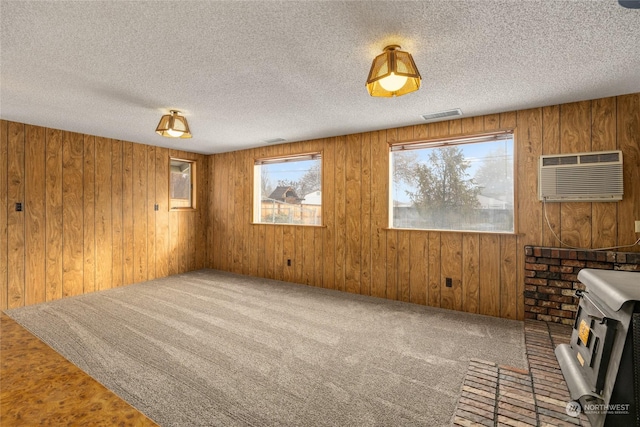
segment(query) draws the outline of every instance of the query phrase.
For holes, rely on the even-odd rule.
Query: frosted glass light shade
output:
[[[400,51],[400,46],[396,45],[391,45],[384,48],[384,52],[376,57],[373,61],[366,85],[370,95],[376,97],[391,97],[400,96],[418,90],[421,84],[421,77],[413,60],[412,56],[408,52]]]
[[[186,118],[180,114],[180,112],[176,110],[171,110],[169,115],[163,115],[156,129],[156,133],[162,136],[172,138],[192,138]]]

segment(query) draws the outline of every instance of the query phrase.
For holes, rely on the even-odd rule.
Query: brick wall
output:
[[[551,248],[531,246],[525,246],[525,289],[524,293],[525,311],[525,318],[567,324],[572,324],[577,310],[578,299],[574,296],[575,290],[585,288],[577,279],[578,272],[583,268],[631,271],[640,272],[640,253],[617,252]]]

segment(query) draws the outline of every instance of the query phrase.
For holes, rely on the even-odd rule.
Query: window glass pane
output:
[[[322,164],[319,152],[311,155],[277,159],[259,160],[255,161],[254,180],[254,222],[311,225],[322,225],[322,205],[321,170]]]
[[[170,209],[185,208],[193,208],[194,206],[192,198],[193,190],[192,192],[193,185],[192,181],[194,165],[194,162],[175,159],[170,159],[170,186],[169,190],[170,198]]]
[[[441,144],[437,146],[414,149],[407,145],[405,150],[391,151],[391,186],[392,210],[390,214],[392,227],[443,230],[503,232],[514,232],[514,222],[513,135],[508,138],[483,142],[469,143],[461,140],[451,144]]]

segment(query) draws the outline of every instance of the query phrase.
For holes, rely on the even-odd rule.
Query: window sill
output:
[[[429,232],[450,233],[471,234],[498,235],[523,236],[524,233],[511,232],[507,231],[490,231],[468,230],[457,230],[435,229],[404,228],[390,227],[383,227],[382,230],[391,231],[406,231]]]
[[[324,225],[303,224],[281,223],[274,223],[250,222],[251,225],[257,225],[278,226],[285,226],[304,227],[321,228],[325,228],[328,226]]]

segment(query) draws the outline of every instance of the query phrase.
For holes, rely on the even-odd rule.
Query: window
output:
[[[305,225],[322,225],[322,162],[320,153],[311,153],[286,157],[256,160],[254,168],[254,223],[294,224]]]
[[[468,231],[505,232],[514,232],[514,145],[512,133],[500,133],[459,139],[393,145],[391,149],[390,198],[390,226],[397,228]]]
[[[178,209],[195,209],[195,169],[196,165],[194,161],[170,158],[169,191],[169,208],[173,210]]]

